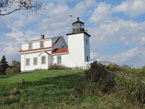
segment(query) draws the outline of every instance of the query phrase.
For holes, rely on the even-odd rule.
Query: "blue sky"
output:
[[[39,39],[41,34],[45,34],[45,37],[51,37],[63,35],[67,41],[66,34],[70,32],[71,28],[71,23],[76,20],[77,17],[80,17],[81,20],[85,22],[85,28],[87,28],[90,35],[91,33],[90,43],[91,41],[91,61],[97,60],[98,61],[108,61],[113,62],[120,65],[128,64],[129,65],[134,65],[137,67],[141,67],[145,65],[145,16],[145,0],[50,0],[46,0],[41,9],[36,12],[22,10],[11,14],[7,16],[0,16],[0,48],[1,46],[0,53],[1,51],[0,57],[5,54],[6,58],[10,64],[12,60],[20,60],[20,56],[18,52],[21,48],[21,44],[26,41],[30,40]],[[70,13],[72,16],[72,21],[69,17]]]

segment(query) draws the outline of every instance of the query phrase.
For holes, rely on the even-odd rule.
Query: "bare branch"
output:
[[[4,16],[12,13],[21,9],[22,8],[17,8],[19,9],[16,9],[10,12],[2,14],[0,14],[0,16]]]
[[[3,16],[8,15],[14,12],[22,9],[31,10],[33,11],[34,9],[35,11],[41,8],[42,4],[42,2],[40,2],[44,0],[35,1],[31,0],[0,0],[0,16]],[[8,10],[11,9],[15,8],[13,7],[17,8],[9,12]],[[4,10],[5,13],[3,13]]]

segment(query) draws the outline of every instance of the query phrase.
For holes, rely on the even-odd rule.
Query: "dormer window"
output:
[[[40,41],[40,48],[43,48],[44,46],[44,41]]]
[[[29,48],[27,49],[31,50],[32,48],[32,43],[29,43]]]

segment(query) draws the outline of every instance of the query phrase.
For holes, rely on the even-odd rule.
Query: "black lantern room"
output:
[[[90,35],[85,31],[84,27],[85,23],[79,20],[79,17],[77,17],[77,21],[73,22],[72,25],[72,33],[68,33],[67,35],[75,34],[84,33],[88,35],[90,38]]]
[[[80,17],[78,17],[76,22],[72,23],[72,33],[81,33],[85,31],[84,28],[84,22],[80,21],[79,18]]]

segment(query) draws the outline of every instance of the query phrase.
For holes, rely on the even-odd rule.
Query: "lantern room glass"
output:
[[[79,28],[77,29],[81,28],[84,28],[84,24],[80,23],[75,23],[74,25],[73,23],[73,28]]]

